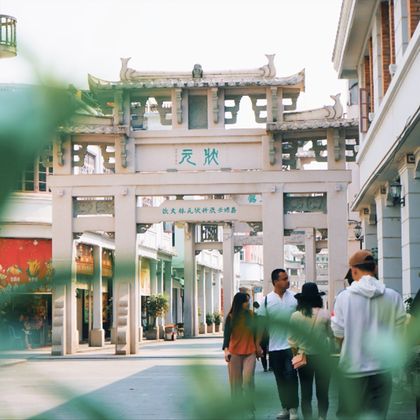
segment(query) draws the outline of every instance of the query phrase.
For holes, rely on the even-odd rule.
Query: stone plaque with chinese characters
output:
[[[219,222],[235,220],[261,220],[261,210],[260,206],[244,205],[238,205],[234,200],[216,200],[167,200],[158,207],[139,207],[137,210],[138,220],[141,220],[145,223],[154,223],[162,221],[183,221],[206,222]]]
[[[262,165],[261,145],[257,143],[228,144],[218,143],[211,143],[209,144],[185,144],[169,145],[165,144],[145,145],[139,145],[136,155],[137,157],[137,165],[136,169],[138,172],[161,171],[208,171],[227,169],[260,169]]]

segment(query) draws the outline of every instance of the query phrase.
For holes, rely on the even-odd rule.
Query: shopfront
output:
[[[77,324],[79,335],[79,343],[90,343],[90,333],[93,327],[93,303],[94,305],[92,280],[94,273],[94,269],[93,246],[81,243],[76,246],[76,272],[77,278],[76,287],[77,309]],[[105,339],[110,338],[112,322],[112,287],[113,265],[113,252],[102,247],[102,323],[105,334]]]
[[[51,261],[51,240],[45,239],[28,239],[0,238],[0,328],[2,340],[0,345],[4,348],[12,348],[39,347],[51,344],[52,306],[52,281],[53,271]],[[26,332],[27,340],[24,340]]]

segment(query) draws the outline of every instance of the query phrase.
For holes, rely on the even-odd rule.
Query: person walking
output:
[[[250,417],[254,418],[255,407],[254,404],[254,376],[255,372],[257,351],[256,341],[256,328],[253,313],[249,307],[250,296],[246,293],[239,292],[235,294],[231,308],[226,318],[224,329],[224,335],[223,348],[226,362],[228,363],[228,369],[232,400],[239,403],[244,402],[249,411]]]
[[[294,420],[298,419],[297,410],[299,404],[298,395],[298,383],[297,374],[291,363],[293,355],[288,342],[288,327],[292,313],[296,311],[297,302],[292,292],[288,291],[289,285],[288,273],[283,269],[274,269],[271,274],[271,278],[273,286],[273,291],[268,294],[260,305],[259,315],[264,316],[266,321],[269,337],[269,353],[270,365],[272,368],[275,376],[279,398],[283,407],[276,419],[287,419]],[[261,352],[262,327],[260,329],[258,343],[258,351]]]
[[[268,346],[269,338],[267,330],[264,327],[264,325],[262,325],[263,331],[260,344],[261,350],[260,358],[263,368],[264,372],[272,371],[271,366],[268,357]],[[253,304],[254,312],[258,317],[258,309],[260,308],[260,304],[256,301],[254,301]],[[257,326],[259,323],[258,318],[257,320]]]
[[[349,263],[354,281],[349,287],[337,296],[331,325],[334,334],[342,344],[339,365],[342,375],[339,386],[339,401],[337,414],[338,418],[357,418],[362,415],[372,416],[376,418],[386,418],[392,389],[392,379],[391,375],[392,361],[398,360],[394,353],[400,351],[391,347],[401,342],[406,318],[402,297],[398,292],[388,288],[375,278],[376,264],[372,254],[367,250],[359,250],[351,256]],[[393,357],[384,357],[393,353]]]
[[[297,302],[297,311],[292,314],[288,341],[294,355],[299,354],[306,358],[306,364],[297,369],[300,383],[301,395],[301,407],[303,416],[305,420],[312,420],[312,399],[313,383],[315,378],[316,393],[318,404],[318,416],[319,420],[326,420],[329,403],[328,393],[330,378],[330,372],[328,364],[323,361],[322,354],[328,351],[328,337],[332,336],[329,313],[323,307],[322,295],[326,294],[323,292],[319,292],[317,284],[312,282],[306,282],[302,288],[302,292],[295,295]]]

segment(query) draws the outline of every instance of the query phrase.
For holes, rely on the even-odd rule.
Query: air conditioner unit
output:
[[[371,112],[368,114],[368,118],[370,122],[372,122],[375,116],[374,112]]]

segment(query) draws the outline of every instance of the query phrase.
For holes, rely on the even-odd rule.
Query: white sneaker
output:
[[[282,409],[278,415],[277,414],[276,419],[289,419],[289,410],[285,409]]]
[[[289,420],[298,420],[298,418],[297,409],[293,408],[290,408],[289,413]]]

